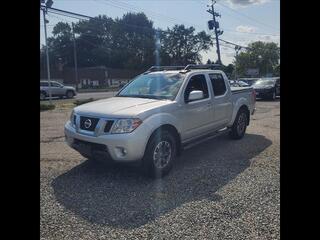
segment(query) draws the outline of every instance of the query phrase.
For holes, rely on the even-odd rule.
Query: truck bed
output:
[[[250,87],[230,87],[231,89],[232,94],[236,94],[237,93],[250,91],[251,92],[253,88],[249,86]]]

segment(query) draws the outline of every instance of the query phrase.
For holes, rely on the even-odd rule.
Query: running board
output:
[[[184,151],[185,150],[191,148],[199,144],[212,139],[225,133],[230,131],[230,128],[226,127],[224,128],[219,130],[212,133],[210,133],[204,136],[198,138],[182,145]]]

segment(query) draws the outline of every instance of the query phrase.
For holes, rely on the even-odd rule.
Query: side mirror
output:
[[[193,90],[195,91],[191,91],[188,98],[188,102],[198,100],[204,98],[204,94],[203,91],[197,90]]]

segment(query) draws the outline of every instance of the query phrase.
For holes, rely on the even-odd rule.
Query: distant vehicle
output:
[[[265,98],[273,100],[277,99],[276,98],[276,96],[280,96],[280,78],[261,78],[252,85],[252,86],[256,92],[257,99],[258,98]]]
[[[245,82],[241,81],[229,80],[230,85],[233,87],[249,87],[250,85]]]
[[[153,177],[161,177],[169,172],[176,157],[184,148],[197,142],[205,140],[227,131],[233,139],[239,139],[243,137],[255,108],[255,93],[252,87],[230,87],[228,79],[223,71],[209,69],[210,65],[189,65],[187,66],[151,67],[148,71],[136,77],[120,90],[115,97],[88,103],[75,107],[71,114],[70,119],[66,124],[64,129],[67,144],[85,157],[94,160],[122,162],[134,162],[139,161],[147,174]]]
[[[60,83],[55,81],[51,81],[51,93],[52,97],[60,97],[60,98],[64,97],[68,98],[72,98],[77,94],[75,88],[70,86],[64,86],[64,85]],[[48,96],[49,98],[49,81],[40,81],[40,100],[45,100]]]
[[[250,86],[251,86],[258,80],[260,79],[258,78],[240,78],[239,80],[244,82],[248,84]]]

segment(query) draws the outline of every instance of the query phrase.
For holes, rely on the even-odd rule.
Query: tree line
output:
[[[74,24],[73,26],[65,22],[60,22],[55,25],[52,32],[52,37],[48,37],[48,43],[51,69],[59,66],[74,67],[73,31],[76,37],[77,61],[78,67],[106,66],[111,68],[130,69],[143,71],[153,65],[176,65],[199,64],[204,63],[200,53],[209,51],[213,44],[213,38],[203,31],[199,32],[195,32],[195,28],[182,25],[175,25],[171,28],[165,30],[157,29],[153,26],[153,22],[143,13],[128,13],[119,18],[113,19],[104,15],[100,15],[89,20],[82,20]],[[233,64],[222,66],[230,77],[234,71],[234,63],[237,66],[238,74],[242,74],[248,66],[253,67],[252,61],[257,54],[248,51],[238,55]],[[268,70],[272,69],[277,61],[277,56],[271,53],[277,47],[273,47],[267,54],[272,63],[272,67],[263,67],[270,61],[260,61],[255,64],[261,66]],[[40,63],[44,69],[46,62],[44,45],[40,50]],[[265,57],[265,51],[260,51],[259,54]],[[259,46],[253,45],[258,48],[265,46],[260,44]]]

